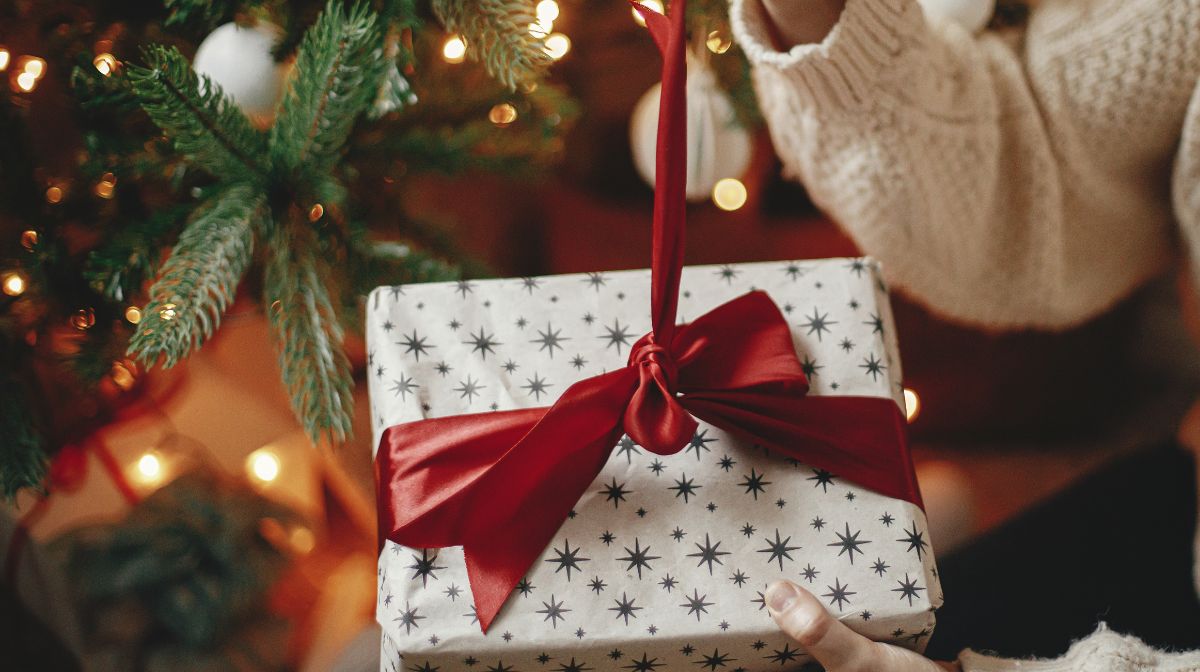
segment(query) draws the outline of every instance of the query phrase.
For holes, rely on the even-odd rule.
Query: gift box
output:
[[[869,638],[919,649],[930,635],[941,594],[923,512],[912,503],[886,497],[823,470],[774,453],[704,422],[683,451],[668,456],[653,455],[623,435],[606,463],[484,635],[480,630],[461,548],[413,549],[387,542],[380,556],[378,619],[384,631],[383,669],[680,669],[694,664],[762,671],[808,660],[798,646],[781,635],[763,607],[764,586],[781,577],[796,581],[823,599],[832,613]],[[543,406],[553,402],[573,382],[624,366],[637,336],[649,331],[649,271],[617,272],[378,288],[368,299],[369,386],[376,446],[389,426],[425,418]],[[683,269],[679,309],[683,322],[753,289],[765,291],[785,315],[814,396],[883,397],[903,409],[900,360],[885,289],[876,264],[867,258],[690,267]]]
[[[531,670],[780,669],[809,662],[805,652],[779,632],[766,610],[763,592],[777,578],[802,582],[848,625],[871,638],[921,650],[931,632],[941,593],[907,444],[900,365],[886,290],[876,264],[868,258],[683,267],[686,108],[684,2],[675,0],[672,18],[641,11],[664,58],[651,269],[647,270],[377,288],[367,299],[367,333],[380,537],[377,617],[383,629],[381,664],[384,670]]]

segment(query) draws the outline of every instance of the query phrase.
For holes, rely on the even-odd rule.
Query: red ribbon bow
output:
[[[462,546],[479,622],[485,632],[514,588],[602,468],[623,432],[643,448],[660,455],[674,454],[690,441],[697,427],[696,418],[770,448],[783,455],[838,474],[876,492],[921,505],[907,445],[905,419],[891,398],[807,397],[808,386],[785,319],[766,294],[757,290],[721,305],[687,325],[675,325],[683,251],[686,115],[684,104],[685,58],[684,1],[674,0],[671,20],[636,3],[664,57],[658,148],[652,272],[653,329],[633,346],[627,367],[572,384],[553,406],[431,419],[397,425],[385,430],[376,459],[380,536],[411,548]]]

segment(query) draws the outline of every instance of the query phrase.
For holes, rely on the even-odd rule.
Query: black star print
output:
[[[766,474],[759,474],[752,468],[751,474],[744,476],[745,480],[738,484],[746,489],[746,494],[753,494],[754,499],[757,500],[757,495],[761,492],[765,492],[765,486],[771,484],[772,482],[764,480]]]
[[[827,492],[827,486],[833,484],[833,475],[828,471],[821,469],[814,469],[813,472],[814,476],[808,478],[807,480],[816,481],[814,487],[822,487],[823,492]]]
[[[806,269],[804,269],[798,264],[794,263],[790,263],[785,266],[783,270],[793,282],[806,273]]]
[[[741,531],[748,539],[755,533],[756,529],[751,523],[747,522],[742,526]]]
[[[537,278],[531,277],[524,277],[520,279],[524,288],[531,296],[535,289],[539,288],[541,282]]]
[[[640,452],[637,448],[635,442],[627,435],[623,435],[617,445],[617,454],[624,454],[627,460],[627,464],[631,464],[633,454],[640,454]]]
[[[665,464],[656,458],[652,462],[648,467],[648,468],[654,472],[656,476],[660,475],[665,468]]]
[[[772,662],[779,663],[781,666],[798,658],[802,653],[802,649],[792,649],[789,644],[785,643],[783,650],[774,650],[773,654],[764,657]]]
[[[782,308],[784,313],[790,315],[795,309],[794,305],[790,303],[785,303]]]
[[[555,348],[562,349],[561,342],[571,338],[560,336],[561,330],[554,330],[548,321],[546,331],[538,330],[539,338],[531,340],[530,343],[540,343],[539,352],[547,349],[552,359]]]
[[[404,336],[402,340],[395,343],[405,347],[405,354],[412,353],[416,361],[420,361],[420,356],[427,353],[428,350],[437,346],[426,344],[427,337],[418,337],[415,328],[413,332],[410,336]]]
[[[681,541],[686,534],[681,528],[677,526],[672,532],[671,535],[674,540],[678,542]]]
[[[855,493],[851,491],[845,493],[845,498],[849,501],[853,501],[856,497]]]
[[[582,639],[585,636],[586,632],[581,628],[579,628],[575,631],[575,635],[578,639]]]
[[[676,578],[670,576],[668,572],[660,581],[659,585],[670,593],[677,584]]]
[[[596,318],[592,313],[588,312],[582,318],[585,323],[589,325],[593,324]]]
[[[527,597],[536,587],[529,581],[527,577],[525,577],[520,580],[516,586],[516,589],[521,592],[523,597]]]
[[[568,580],[571,581],[571,570],[582,571],[578,563],[591,560],[590,558],[582,557],[578,557],[581,548],[570,549],[569,540],[564,540],[564,550],[552,549],[558,557],[546,559],[546,562],[559,563],[555,570],[556,574],[565,568]]]
[[[845,338],[839,342],[839,347],[844,351],[848,353],[854,348],[854,343],[849,338]]]
[[[872,570],[878,575],[882,577],[890,567],[889,565],[880,558],[878,558],[872,566]]]
[[[412,628],[419,628],[417,621],[427,618],[417,614],[418,608],[412,608],[406,600],[405,609],[401,611],[399,616],[392,621],[397,622],[406,629],[406,634],[410,634]]]
[[[845,534],[834,532],[839,539],[838,542],[827,544],[827,546],[841,546],[838,556],[839,557],[843,554],[849,554],[850,564],[854,564],[854,553],[857,552],[861,554],[862,552],[859,546],[863,544],[872,543],[866,540],[859,541],[857,537],[861,534],[861,530],[851,534],[847,523],[845,526]]]
[[[861,613],[861,617],[863,621],[869,621],[872,617],[872,612],[865,610]]]
[[[695,614],[698,622],[701,617],[701,613],[708,614],[707,608],[715,603],[705,601],[706,595],[699,595],[698,590],[694,589],[692,597],[685,596],[687,603],[678,605],[688,609],[688,615]]]
[[[802,574],[805,579],[810,582],[814,581],[816,577],[820,572],[814,568],[810,563],[802,570]]]
[[[849,585],[843,585],[835,577],[835,586],[826,586],[831,592],[822,595],[829,598],[831,607],[835,602],[840,612],[843,608],[843,603],[850,604],[849,596],[856,594],[856,591],[848,591]]]
[[[900,587],[896,589],[892,589],[892,592],[896,592],[901,593],[900,598],[902,600],[907,599],[910,606],[912,605],[912,600],[919,597],[918,593],[927,589],[917,585],[917,579],[910,579],[906,572],[904,581],[897,581]]]
[[[470,612],[462,615],[465,617],[470,617],[472,620],[472,624],[478,623],[478,617],[477,608],[473,605]]]
[[[460,385],[453,390],[460,393],[460,398],[468,399],[468,403],[472,402],[474,397],[480,394],[479,390],[486,388],[486,385],[481,385],[468,374],[466,381],[460,381]]]
[[[732,554],[730,552],[718,550],[722,542],[717,540],[716,544],[711,544],[710,535],[706,532],[704,544],[694,543],[699,552],[687,554],[687,557],[699,557],[699,561],[696,567],[707,564],[711,576],[713,572],[713,563],[724,565],[719,556]]]
[[[456,585],[452,583],[444,592],[454,602],[461,593],[461,589]]]
[[[895,519],[887,511],[878,519],[881,523],[888,527],[892,525]]]
[[[384,599],[383,603],[385,607],[390,607],[390,605],[393,599],[393,596],[389,593]]]
[[[651,570],[650,560],[660,559],[662,556],[653,556],[649,555],[650,545],[645,549],[640,549],[640,542],[635,536],[635,548],[632,550],[627,547],[623,547],[629,555],[625,557],[617,558],[618,561],[630,563],[626,571],[633,570],[636,566],[639,580],[642,578],[642,569]]]
[[[752,603],[759,605],[759,610],[766,610],[766,602],[765,595],[763,591],[756,591],[757,597],[751,600]]]
[[[614,320],[614,327],[604,327],[607,333],[599,338],[608,339],[607,347],[611,347],[615,345],[619,355],[621,352],[621,347],[630,345],[629,340],[632,334],[627,331],[627,327],[620,325],[618,320]]]
[[[924,628],[920,631],[912,634],[908,636],[908,639],[912,641],[915,645],[922,638],[928,636],[933,632],[928,628]]]
[[[873,312],[869,321],[864,322],[864,324],[871,325],[873,329],[872,333],[877,333],[882,334],[884,331],[884,325],[883,321],[879,315]]]
[[[564,601],[556,601],[553,593],[549,602],[542,602],[545,608],[536,612],[540,614],[545,614],[544,621],[549,620],[552,622],[552,628],[556,629],[558,620],[565,620],[565,613],[572,610],[564,607]]]
[[[727,455],[724,455],[718,463],[718,466],[727,472],[731,470],[736,463],[736,461],[731,458]]]
[[[495,346],[502,344],[494,339],[494,334],[486,334],[482,326],[480,327],[478,335],[472,334],[470,340],[463,342],[472,346],[472,352],[479,352],[485,361],[488,353],[495,354]]]
[[[644,652],[640,660],[635,660],[631,659],[631,664],[623,667],[633,672],[655,672],[655,669],[665,665],[665,663],[657,663],[658,658],[649,658]]]
[[[586,359],[579,355],[577,355],[570,360],[571,366],[578,370],[582,369],[587,363]]]
[[[453,369],[446,362],[442,361],[435,365],[435,369],[438,373],[444,377]]]
[[[780,571],[784,568],[782,567],[783,559],[794,560],[790,554],[790,550],[797,550],[802,547],[791,547],[787,545],[790,540],[790,536],[783,540],[777,527],[775,531],[775,537],[774,541],[768,538],[764,538],[769,547],[763,549],[759,549],[758,552],[763,553],[769,553],[768,563],[778,560]]]
[[[630,617],[637,618],[636,611],[644,608],[633,605],[637,598],[631,599],[623,592],[620,600],[613,599],[617,606],[608,609],[619,613],[615,617],[619,619],[623,618],[626,626],[628,626]]]
[[[713,502],[709,502],[709,503],[706,507],[706,509],[710,512],[716,512],[714,511],[718,508],[717,505]]]
[[[855,259],[845,267],[854,272],[857,277],[861,277],[862,273],[867,269],[864,261],[860,259]]]
[[[456,292],[460,293],[464,300],[467,293],[472,293],[474,285],[466,280],[458,280],[456,286]]]
[[[506,373],[511,374],[517,369],[519,368],[519,365],[515,363],[512,359],[508,359],[502,366]]]
[[[731,581],[735,583],[738,587],[742,587],[749,577],[740,570],[735,570],[734,574],[730,578]]]
[[[382,326],[382,327],[385,332],[390,332],[394,328],[394,324],[389,320],[386,320]]]
[[[857,310],[860,306],[859,302],[857,300],[853,299],[848,303],[848,306],[853,310]]]
[[[515,325],[520,329],[524,329],[528,325],[528,321],[523,316],[516,319]]]
[[[714,272],[714,274],[731,285],[733,280],[741,272],[726,264]]]
[[[905,551],[915,551],[919,560],[923,558],[923,553],[928,544],[923,538],[924,533],[917,530],[916,522],[912,521],[912,530],[905,530],[907,537],[895,541],[897,541],[910,544]]]
[[[821,341],[823,332],[829,332],[829,325],[837,324],[837,322],[828,320],[828,313],[821,315],[815,307],[813,313],[808,322],[800,325],[802,327],[808,329],[806,335],[817,334],[819,343]]]
[[[406,395],[419,386],[414,383],[412,378],[410,378],[401,373],[399,380],[393,380],[393,386],[391,389],[394,395],[399,395],[403,401],[406,400]]]
[[[873,380],[877,380],[879,375],[887,368],[881,361],[877,359],[873,353],[869,357],[864,359],[864,364],[858,366],[866,370],[866,375],[871,375]]]
[[[687,479],[686,474],[682,474],[682,478],[675,481],[676,485],[667,488],[670,490],[675,490],[677,498],[681,496],[685,499],[685,505],[689,500],[689,496],[695,495],[697,489],[703,487],[694,483],[694,479]]]
[[[806,354],[802,363],[802,370],[806,377],[810,379],[818,376],[818,370],[825,367],[817,364],[817,360],[812,360]]]
[[[904,635],[905,631],[899,628],[897,629],[891,633],[893,638],[898,638]]]
[[[711,449],[707,447],[707,443],[713,442],[717,439],[707,437],[708,430],[704,429],[694,434],[685,450],[695,450],[696,454],[697,460],[701,460],[701,448],[707,453]]]
[[[560,666],[557,672],[583,672],[593,670],[596,668],[587,667],[585,662],[576,663],[575,657],[572,657],[570,663],[560,663]]]
[[[588,584],[590,589],[598,594],[604,590],[608,586],[599,576],[595,576]]]
[[[696,664],[714,671],[719,667],[726,667],[729,662],[737,659],[732,657],[728,654],[721,654],[718,649],[714,649],[713,655],[709,656],[702,654],[702,660],[694,661]]]
[[[648,511],[647,510],[643,508],[639,508],[635,513],[637,514],[639,518],[643,518],[647,515]]]
[[[582,280],[598,292],[602,286],[606,284],[606,278],[600,273],[590,272],[592,273],[587,273],[587,277]]]
[[[761,650],[766,647],[766,643],[760,639],[754,642],[751,646],[755,651]]]
[[[818,531],[822,530],[826,522],[820,517],[815,517],[810,524],[812,527]]]
[[[553,386],[553,384],[548,382],[544,379],[540,378],[536,371],[532,379],[527,379],[527,384],[520,386],[524,389],[528,390],[527,394],[531,394],[535,396],[535,400],[540,401],[540,395],[546,392],[546,388]]]
[[[427,581],[431,578],[437,581],[437,577],[433,572],[447,568],[443,566],[434,565],[437,559],[437,553],[430,557],[428,549],[422,549],[420,559],[415,555],[410,556],[415,560],[413,565],[408,566],[408,569],[414,569],[414,575],[410,578],[416,580],[420,576],[423,587],[427,587]]]
[[[607,530],[598,538],[607,546],[611,544],[616,538],[614,534]]]
[[[462,325],[457,319],[453,319],[448,323],[448,327],[452,330],[456,330]]]
[[[427,660],[421,665],[415,665],[409,668],[410,672],[438,672],[441,667],[433,667]],[[436,639],[436,637],[431,637],[431,639]],[[430,643],[436,644],[436,642],[432,642]]]
[[[613,660],[617,660],[621,659],[624,655],[622,651],[618,649],[613,649],[608,655],[609,658]]]

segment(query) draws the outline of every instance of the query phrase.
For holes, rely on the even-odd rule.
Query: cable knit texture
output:
[[[956,320],[999,328],[1065,328],[1097,315],[1169,266],[1177,249],[1200,254],[1200,0],[1041,0],[1023,35],[969,34],[955,24],[927,21],[916,0],[848,0],[840,21],[822,43],[799,45],[784,53],[773,48],[760,0],[732,0],[731,15],[735,35],[753,64],[760,102],[778,153],[790,175],[803,181],[815,201],[848,231],[864,251],[882,260],[888,278],[940,313]]]
[[[1099,630],[1089,637],[1074,644],[1064,656],[1055,660],[1012,660],[993,657],[970,651],[963,652],[959,660],[964,672],[1006,672],[1016,670],[1031,672],[1197,672],[1200,668],[1200,653],[1173,653],[1161,651],[1148,646],[1136,638],[1113,633],[1102,624]]]

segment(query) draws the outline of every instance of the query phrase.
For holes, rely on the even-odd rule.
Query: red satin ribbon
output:
[[[385,431],[375,460],[381,538],[414,548],[462,546],[481,629],[485,632],[522,576],[550,542],[567,515],[603,467],[623,431],[645,449],[663,456],[678,452],[692,438],[698,418],[792,458],[832,472],[878,493],[922,505],[907,445],[905,419],[891,398],[807,397],[808,386],[785,319],[764,292],[751,292],[718,307],[689,324],[675,325],[683,253],[686,119],[684,0],[674,0],[671,19],[637,5],[664,58],[659,126],[652,270],[653,330],[634,344],[627,367],[574,383],[552,407],[437,418],[396,425]]]

